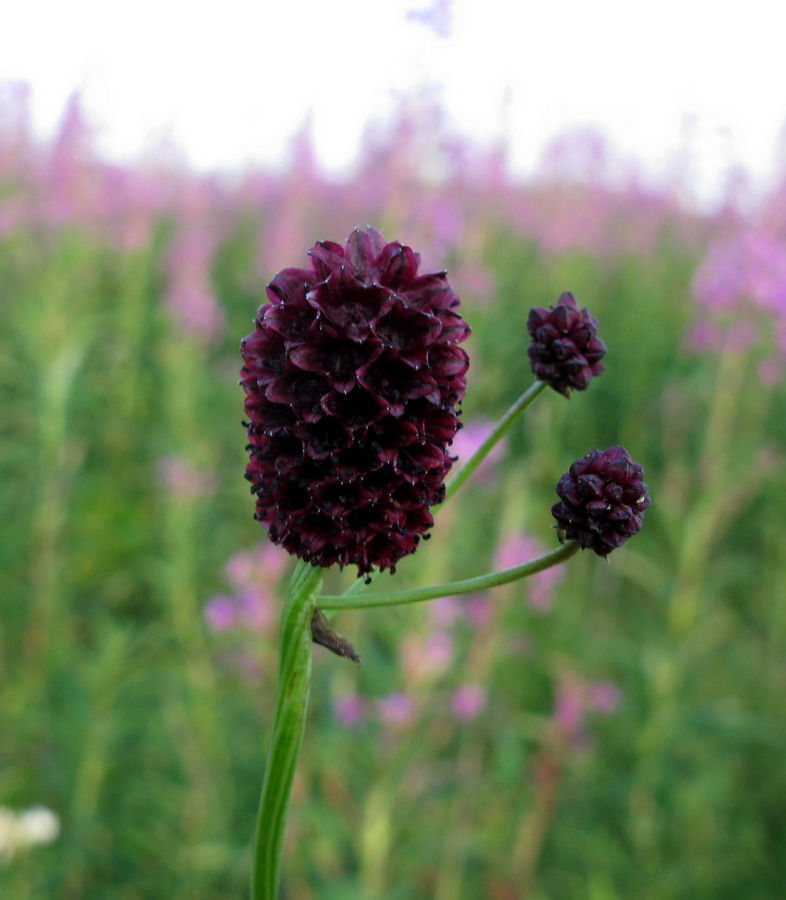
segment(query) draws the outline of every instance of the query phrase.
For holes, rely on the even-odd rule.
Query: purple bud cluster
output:
[[[578,540],[583,549],[590,549],[604,557],[621,545],[641,529],[645,510],[651,505],[641,466],[633,462],[627,450],[618,445],[604,451],[594,450],[572,464],[568,472],[561,477],[555,490],[561,499],[551,508],[562,540]]]
[[[565,291],[559,298],[555,307],[536,307],[530,311],[527,325],[532,341],[528,349],[531,369],[537,378],[548,383],[553,389],[567,396],[570,390],[583,390],[587,388],[592,378],[605,370],[601,361],[606,352],[604,342],[596,337],[599,322],[585,309],[579,310],[572,294]]]

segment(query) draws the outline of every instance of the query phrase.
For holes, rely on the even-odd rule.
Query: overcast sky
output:
[[[430,0],[228,0],[206,5],[195,0],[19,0],[5,3],[0,44],[0,79],[26,80],[32,84],[35,120],[42,133],[51,133],[70,93],[80,90],[103,149],[115,157],[133,157],[165,136],[175,139],[195,167],[227,167],[253,160],[271,164],[283,160],[289,138],[309,114],[320,160],[334,170],[350,163],[366,123],[388,117],[401,96],[427,85],[439,96],[455,129],[484,141],[505,134],[516,169],[530,172],[551,137],[574,126],[598,126],[622,154],[642,160],[651,171],[663,171],[681,148],[692,150],[698,192],[711,193],[730,164],[740,164],[762,179],[772,172],[781,149],[786,110],[783,46],[786,6],[778,0],[746,0],[745,4],[706,0],[565,0],[555,3],[520,0],[435,0],[442,10],[428,26],[411,13],[435,6]]]

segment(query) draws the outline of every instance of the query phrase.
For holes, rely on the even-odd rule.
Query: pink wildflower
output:
[[[498,548],[494,564],[495,569],[507,569],[521,564],[544,554],[547,550],[535,537],[524,533],[510,535],[504,539]],[[533,609],[540,611],[548,610],[553,602],[553,591],[564,576],[564,567],[556,566],[535,574],[524,581],[528,605]]]
[[[401,726],[407,724],[415,717],[415,706],[413,700],[408,694],[401,692],[393,692],[379,699],[377,703],[377,707],[380,720],[390,726]]]
[[[365,718],[365,704],[362,697],[355,693],[346,693],[337,697],[334,703],[334,713],[338,721],[346,728],[354,728],[361,724]]]
[[[454,438],[451,448],[452,453],[458,457],[457,467],[467,462],[489,436],[494,424],[486,420],[476,420],[466,423]],[[504,457],[506,446],[506,441],[503,437],[494,447],[474,473],[474,480],[481,482],[487,482],[493,479],[496,474],[496,468]]]
[[[416,678],[424,678],[435,677],[447,669],[453,658],[454,648],[452,638],[443,631],[436,631],[424,638],[412,635],[406,638],[402,644],[401,651],[403,667],[408,676]]]
[[[606,680],[590,683],[587,687],[588,696],[587,701],[588,708],[605,715],[611,715],[619,710],[622,700],[622,695],[620,689],[614,682]]]
[[[173,492],[172,493],[178,496],[191,499],[211,494],[216,490],[216,476],[214,472],[196,467],[179,456],[167,456],[158,461],[158,480]]]
[[[204,617],[209,627],[214,631],[224,631],[232,628],[238,623],[238,609],[233,599],[225,595],[216,595],[208,601],[204,609]]]
[[[485,709],[487,702],[486,692],[478,684],[464,684],[454,692],[451,702],[451,711],[454,718],[460,722],[468,722],[473,720]]]

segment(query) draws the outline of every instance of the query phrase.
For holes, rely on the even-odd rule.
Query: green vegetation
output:
[[[540,610],[523,582],[465,601],[341,613],[334,622],[364,657],[360,668],[315,647],[312,699],[285,844],[283,896],[292,900],[615,900],[774,900],[783,896],[786,871],[786,574],[778,539],[786,513],[786,399],[782,379],[761,378],[760,363],[771,356],[772,318],[740,305],[725,336],[698,353],[685,336],[714,314],[692,301],[692,280],[709,244],[731,227],[728,218],[699,217],[658,196],[571,184],[491,187],[456,168],[443,185],[422,186],[391,159],[376,160],[344,186],[330,185],[308,171],[232,186],[179,175],[137,174],[171,191],[139,211],[140,188],[110,191],[109,169],[94,160],[72,164],[59,217],[54,210],[54,153],[33,174],[3,169],[0,198],[7,215],[0,230],[0,710],[0,804],[16,809],[44,803],[61,818],[58,840],[0,862],[0,896],[13,900],[223,900],[247,896],[252,834],[275,696],[276,622],[257,595],[257,626],[222,627],[204,613],[215,596],[237,593],[244,578],[224,566],[244,550],[261,556],[264,538],[242,475],[245,463],[238,347],[276,269],[306,263],[305,251],[319,238],[343,240],[351,227],[368,221],[423,252],[431,268],[444,260],[473,331],[465,423],[493,420],[532,382],[526,359],[527,310],[569,290],[600,319],[607,372],[569,401],[548,390],[514,428],[496,465],[469,482],[440,513],[432,540],[401,565],[395,580],[410,587],[484,573],[508,538],[525,533],[551,549],[554,485],[572,461],[592,449],[623,443],[644,467],[653,502],[642,533],[605,562],[586,552],[571,560]],[[581,239],[555,246],[546,224],[570,221]],[[202,263],[203,282],[176,296],[172,284]],[[335,594],[352,582],[352,572],[329,573],[324,591]],[[210,237],[206,263],[193,248],[200,235]],[[258,594],[285,576],[273,566]],[[749,323],[755,331],[745,342],[731,340]]]

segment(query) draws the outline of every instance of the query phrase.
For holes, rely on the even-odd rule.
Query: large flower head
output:
[[[458,346],[470,332],[457,311],[459,300],[449,286],[444,272],[418,276],[419,255],[399,243],[388,243],[374,227],[354,230],[345,245],[319,241],[310,251],[311,269],[289,268],[278,273],[267,288],[269,303],[260,307],[254,330],[241,344],[250,459],[245,474],[257,499],[255,517],[267,525],[270,539],[298,557],[320,566],[355,565],[361,575],[375,567],[393,570],[398,559],[414,551],[433,523],[429,508],[443,499],[445,477],[453,462],[447,450],[459,427],[456,408],[465,394],[468,355]]]
[[[583,549],[591,549],[601,556],[606,556],[638,532],[642,526],[645,510],[651,505],[641,466],[634,462],[625,447],[615,446],[604,451],[595,450],[573,463],[568,472],[561,477],[555,489],[561,500],[551,508],[563,538],[578,540]]]

